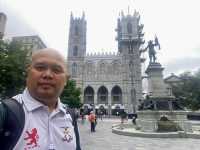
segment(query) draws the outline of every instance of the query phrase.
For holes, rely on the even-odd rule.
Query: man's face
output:
[[[57,99],[61,93],[63,89],[66,82],[66,71],[65,64],[63,59],[58,53],[50,52],[42,52],[38,54],[37,54],[32,58],[32,62],[29,68],[28,67],[27,87],[32,97],[42,101],[50,99]]]

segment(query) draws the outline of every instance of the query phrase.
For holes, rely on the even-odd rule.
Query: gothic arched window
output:
[[[119,86],[115,86],[115,88],[114,86],[111,92],[112,102],[113,103],[119,103],[117,104],[122,103],[122,91],[120,87]]]
[[[132,25],[129,21],[127,24],[127,31],[128,33],[132,33]]]
[[[84,94],[84,103],[88,103],[93,104],[94,102],[94,91],[92,87],[89,86],[85,89]]]
[[[115,74],[119,73],[120,67],[120,65],[118,61],[113,61],[112,64],[112,73]]]
[[[129,63],[129,68],[132,69],[133,69],[134,65],[132,59]]]
[[[98,98],[98,103],[101,104],[107,104],[108,102],[108,91],[106,87],[105,86],[101,86],[98,90],[97,96]]]
[[[73,51],[73,56],[78,56],[78,47],[76,46],[74,46]]]
[[[92,74],[93,72],[94,66],[92,65],[95,65],[91,62],[87,62],[86,65],[86,73],[88,74]]]
[[[79,29],[77,25],[75,27],[75,35],[78,36],[79,34]]]
[[[74,63],[72,65],[72,77],[76,77],[77,75],[77,65],[78,64]]]
[[[100,63],[99,70],[100,68],[100,74],[104,74],[106,70],[106,68],[104,67],[106,67],[105,63],[101,62],[103,63]]]

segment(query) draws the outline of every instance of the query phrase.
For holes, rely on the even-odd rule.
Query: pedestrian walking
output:
[[[100,111],[100,119],[103,120],[103,111]]]
[[[88,117],[90,122],[91,128],[91,132],[95,132],[95,128],[97,120],[96,121],[96,116],[93,111],[91,111],[89,117]]]

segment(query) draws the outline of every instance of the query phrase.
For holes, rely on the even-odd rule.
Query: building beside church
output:
[[[114,114],[121,109],[125,109],[125,111],[129,113],[133,113],[137,110],[137,106],[141,98],[142,100],[142,84],[141,67],[141,63],[145,60],[141,56],[140,46],[144,43],[142,29],[143,31],[143,24],[140,23],[140,17],[139,13],[135,11],[133,15],[129,14],[125,15],[122,11],[117,21],[117,26],[116,30],[117,34],[116,40],[118,43],[118,50],[117,54],[113,53],[101,53],[86,54],[86,46],[87,22],[85,18],[85,14],[83,13],[82,17],[78,18],[74,17],[72,13],[70,19],[70,24],[68,44],[68,67],[71,78],[75,80],[78,87],[80,87],[82,91],[82,95],[81,99],[84,104],[84,109],[92,108],[97,110],[101,110],[108,114]]]
[[[28,35],[26,36],[17,36],[11,37],[13,42],[19,42],[21,45],[23,50],[24,49],[33,51],[36,50],[46,48],[46,46],[44,42],[42,40],[38,35]],[[3,39],[4,34],[6,26],[7,18],[5,14],[1,12],[0,13],[0,39]]]
[[[167,90],[169,95],[173,95],[173,91],[172,87],[175,86],[179,85],[184,83],[184,79],[183,79],[172,73],[172,74],[164,79],[165,85],[166,83]]]
[[[0,39],[3,39],[4,34],[6,25],[7,18],[5,14],[1,12],[0,13]]]
[[[18,43],[22,44],[22,48],[28,50],[34,51],[40,49],[46,48],[46,46],[42,40],[38,35],[30,35],[26,36],[18,36],[12,37],[12,41],[15,42],[20,42]]]

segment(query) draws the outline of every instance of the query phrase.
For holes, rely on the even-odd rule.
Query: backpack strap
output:
[[[0,139],[2,134],[3,133],[5,120],[6,116],[6,111],[4,106],[2,102],[0,100]],[[0,140],[1,142],[1,138]]]
[[[67,113],[71,115],[72,121],[72,125],[74,126],[74,130],[76,138],[76,150],[81,150],[80,142],[80,138],[79,133],[77,122],[77,116],[74,110],[74,109],[67,108],[66,111],[67,109]]]
[[[6,150],[12,150],[20,137],[24,127],[25,121],[25,115],[23,107],[24,106],[17,101],[18,100],[12,99],[7,99],[2,101],[2,106],[0,106],[4,109],[2,110],[3,122],[3,129],[0,136],[0,141],[1,149]]]

